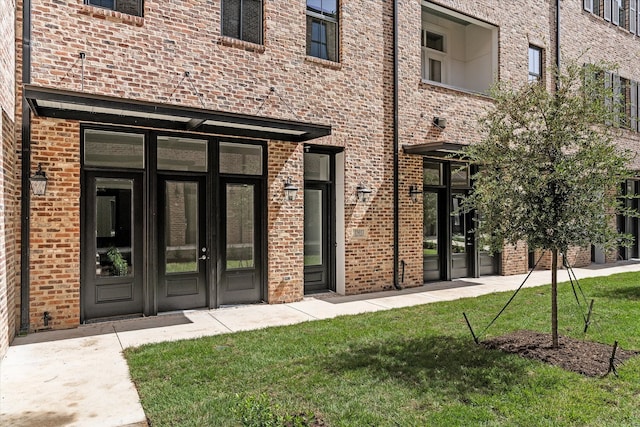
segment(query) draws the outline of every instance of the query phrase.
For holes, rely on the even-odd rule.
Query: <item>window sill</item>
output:
[[[306,56],[304,61],[311,63],[319,65],[328,68],[336,70],[340,70],[342,68],[342,64],[341,63],[323,59],[311,56]]]
[[[249,51],[254,52],[260,53],[264,53],[265,49],[264,45],[254,43],[226,36],[221,36],[218,41],[221,45],[239,48]]]
[[[141,16],[135,16],[112,10],[93,6],[84,4],[81,4],[79,12],[80,14],[89,16],[114,22],[119,22],[130,25],[141,27],[144,25],[144,18]]]

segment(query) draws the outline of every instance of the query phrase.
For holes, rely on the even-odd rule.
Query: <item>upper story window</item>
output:
[[[262,4],[262,0],[222,0],[222,35],[257,44],[262,44],[262,33],[263,35],[262,25],[263,21],[262,14],[263,9]]]
[[[307,48],[307,55],[336,62],[338,61],[338,0],[307,0],[307,32],[306,36]]]
[[[591,67],[584,78],[588,79],[587,84],[604,85],[607,93],[604,102],[605,107],[613,114],[613,122],[608,120],[604,123],[608,125],[618,126],[638,132],[640,131],[640,83],[620,76],[614,73],[602,70],[587,63],[584,67]]]
[[[143,5],[142,0],[84,0],[85,4],[112,10],[126,14],[137,16],[142,16],[143,12]]]
[[[528,51],[529,62],[528,63],[528,82],[534,82],[541,81],[543,68],[542,67],[542,49],[538,47],[530,45]]]
[[[583,0],[583,9],[613,24],[621,27],[629,31],[634,34],[640,35],[640,0]]]
[[[422,13],[421,44],[421,57],[422,63],[421,76],[423,80],[444,84],[474,92],[485,92],[491,87],[498,75],[498,31],[497,27],[432,3],[423,2]]]

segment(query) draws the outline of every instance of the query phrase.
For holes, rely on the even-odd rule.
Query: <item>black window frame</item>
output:
[[[264,0],[221,0],[221,34],[225,37],[229,37],[258,45],[262,45],[264,41]],[[239,7],[237,28],[230,28],[225,25],[225,15],[230,9],[229,1],[239,2]],[[245,3],[251,1],[255,1],[259,2],[259,16],[256,22],[247,22],[247,18],[245,12]],[[256,25],[258,26],[257,33],[259,39],[254,39],[245,31],[247,26]]]
[[[528,79],[529,83],[534,83],[543,81],[543,74],[544,66],[543,68],[544,58],[544,49],[540,47],[530,44],[528,48]],[[532,50],[538,53],[538,61],[537,68],[536,72],[532,72],[531,54]]]
[[[125,14],[133,16],[143,17],[144,13],[144,0],[123,1],[113,0],[84,0],[84,4],[95,7],[111,10]],[[126,8],[121,5],[123,4],[126,6],[131,5],[135,5],[135,9]]]
[[[308,1],[306,3],[306,19],[307,23],[306,34],[306,55],[334,62],[339,62],[340,55],[339,42],[340,25],[339,20],[340,16],[339,12],[340,6],[340,0],[335,0],[336,4],[335,14],[331,14],[324,11],[311,8]],[[312,24],[318,24],[324,28],[325,40],[313,40]],[[312,47],[315,44],[325,45],[326,55],[318,54],[314,54]],[[334,43],[333,49],[329,47],[329,26],[335,26]],[[330,53],[335,52],[333,56]]]

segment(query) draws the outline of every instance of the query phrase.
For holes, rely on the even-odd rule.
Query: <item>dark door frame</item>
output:
[[[160,192],[166,188],[166,183],[170,181],[177,182],[196,182],[198,185],[198,195],[197,193],[198,205],[197,219],[198,225],[198,244],[196,250],[197,257],[206,256],[205,260],[198,260],[198,273],[202,276],[197,280],[202,280],[204,289],[204,305],[199,305],[193,304],[187,308],[201,308],[210,306],[212,282],[210,274],[211,252],[211,248],[208,244],[208,238],[207,219],[209,212],[206,207],[207,191],[208,193],[206,173],[170,172],[166,171],[156,174],[157,189],[156,194],[159,201],[166,203],[166,199]],[[159,298],[159,287],[162,281],[167,278],[166,270],[163,278],[160,272],[163,267],[163,259],[166,262],[162,253],[158,250],[160,246],[156,246],[157,256],[155,260],[157,280],[155,288],[156,303]],[[155,236],[156,242],[161,243],[166,239],[165,231],[160,228],[165,225],[166,217],[159,206],[157,213],[157,227]],[[179,307],[171,307],[161,311],[169,311],[183,308]],[[201,252],[202,247],[206,247],[206,254]],[[157,303],[156,309],[158,310],[159,303]],[[204,227],[203,231],[200,227]]]
[[[91,169],[81,172],[81,190],[80,221],[81,236],[80,243],[81,247],[80,254],[80,292],[81,296],[80,313],[80,322],[84,323],[91,319],[110,316],[91,316],[87,311],[87,304],[86,299],[89,286],[95,286],[95,255],[94,249],[96,242],[94,233],[84,232],[89,226],[94,232],[96,227],[95,220],[88,217],[96,213],[95,201],[95,195],[90,195],[88,191],[93,191],[93,186],[87,184],[94,183],[97,178],[118,179],[129,179],[133,181],[132,195],[134,204],[131,211],[136,212],[135,205],[136,199],[140,197],[144,186],[144,172],[135,170],[97,170]],[[144,238],[144,220],[147,207],[142,203],[138,203],[138,213],[133,215],[133,242],[138,242],[132,253],[134,268],[134,282],[139,280],[141,289],[140,314],[146,314],[149,308],[145,299],[146,265],[145,254],[148,247]],[[134,315],[139,313],[124,313],[114,315]],[[95,206],[88,206],[90,201]]]
[[[205,176],[205,208],[206,244],[209,249],[209,259],[206,264],[207,286],[207,308],[218,308],[221,275],[222,249],[222,226],[221,181],[249,180],[255,183],[260,200],[256,208],[256,231],[259,236],[259,256],[255,261],[260,264],[260,293],[263,300],[267,298],[268,274],[268,208],[264,202],[268,200],[267,176],[268,172],[268,143],[263,140],[251,140],[242,138],[195,134],[107,125],[81,124],[80,138],[81,166],[80,191],[81,191],[80,224],[81,230],[86,230],[87,176],[94,173],[107,176],[117,177],[138,174],[141,180],[142,220],[140,240],[143,246],[142,273],[143,315],[158,315],[157,289],[158,273],[158,175],[182,177]],[[109,168],[105,167],[85,167],[84,162],[84,129],[92,129],[141,134],[145,135],[144,156],[144,169]],[[157,137],[162,135],[201,139],[206,139],[208,143],[208,172],[157,171]],[[221,141],[262,146],[262,175],[244,175],[222,174],[219,169],[219,145]],[[86,319],[85,305],[82,301],[83,286],[87,281],[86,275],[92,260],[86,260],[86,247],[90,247],[92,243],[87,241],[86,233],[82,232],[80,261],[81,323]]]
[[[305,152],[315,154],[324,154],[329,156],[329,180],[327,181],[304,179],[304,188],[322,189],[324,194],[323,201],[326,201],[327,207],[323,213],[323,223],[326,224],[326,229],[328,236],[324,243],[323,251],[326,256],[326,270],[327,276],[325,290],[336,291],[336,249],[337,245],[336,230],[336,219],[335,156],[340,150],[332,149],[324,147],[312,146],[307,146]],[[315,288],[307,290],[306,282],[304,285],[304,293],[311,292],[318,292],[324,290]]]

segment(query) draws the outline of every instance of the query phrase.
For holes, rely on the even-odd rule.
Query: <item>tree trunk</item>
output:
[[[552,249],[552,265],[551,272],[552,276],[551,285],[551,315],[552,337],[552,348],[559,348],[558,339],[558,329],[557,306],[557,273],[558,265],[557,261],[558,253],[557,249]]]

